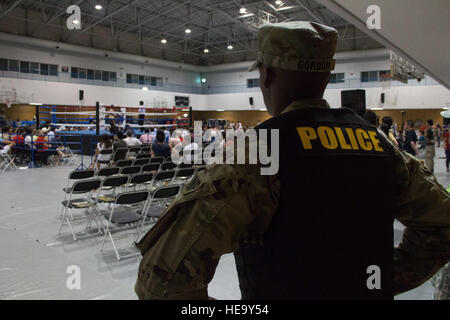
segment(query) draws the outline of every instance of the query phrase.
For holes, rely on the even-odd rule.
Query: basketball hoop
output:
[[[391,77],[389,74],[382,74],[384,75],[380,75],[380,79],[382,90],[383,91],[389,90],[391,87],[391,82],[392,78]]]

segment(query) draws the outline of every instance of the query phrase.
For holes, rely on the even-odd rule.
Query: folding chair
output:
[[[140,173],[142,168],[139,166],[128,166],[130,167],[125,167],[121,168],[120,173],[121,174],[131,176]]]
[[[114,175],[119,174],[120,170],[120,168],[118,167],[109,167],[107,168],[103,168],[98,171],[97,176],[102,177],[108,177]]]
[[[100,203],[114,203],[116,197],[116,193],[114,191],[118,188],[124,186],[126,186],[130,178],[126,175],[118,174],[119,175],[115,175],[107,177],[103,180],[101,185],[99,194],[97,197],[97,202]],[[110,193],[104,193],[101,191],[105,191],[106,190],[110,191]]]
[[[155,171],[155,172],[159,171],[160,167],[160,164],[158,163],[154,163],[152,164],[145,165],[142,167],[142,171],[143,173],[146,172],[151,172]]]
[[[160,170],[164,171],[168,170],[172,170],[176,168],[178,166],[175,163],[171,162],[164,162],[161,166]]]
[[[88,179],[94,177],[95,173],[96,172],[92,169],[89,169],[85,170],[75,170],[69,173],[67,184],[67,187],[63,188],[63,191],[67,194],[71,192],[72,188],[73,187],[69,187],[70,181],[71,180],[77,180]]]
[[[175,175],[175,170],[169,170],[167,171],[161,171],[157,173],[153,181],[156,185],[155,188],[159,186],[164,183],[166,184],[166,185],[172,181]]]
[[[75,220],[71,212],[72,209],[91,209],[91,213],[87,216],[80,217],[76,220],[81,220],[89,217],[89,225],[92,218],[95,213],[96,201],[92,197],[92,192],[100,188],[102,182],[100,178],[94,178],[75,182],[69,194],[69,199],[62,201],[62,205],[64,206],[63,217],[58,233],[58,237],[60,235],[63,227],[66,222],[69,226],[71,230],[74,240],[77,240],[71,221],[75,221]],[[73,199],[73,195],[79,195],[82,194],[86,194],[86,197],[82,198]],[[99,231],[102,229],[98,226]],[[71,218],[69,220],[69,212]]]
[[[151,157],[150,163],[160,163],[160,164],[164,162],[164,157],[153,157],[152,159]]]
[[[192,168],[187,168],[189,169],[181,169],[176,172],[175,179],[173,179],[177,181],[180,180],[184,181],[181,183],[185,183],[187,182],[192,178],[195,173],[196,169]]]
[[[193,166],[193,164],[191,163],[187,163],[181,162],[178,166],[179,170],[180,169],[192,168]]]
[[[133,161],[134,160],[121,160],[116,163],[116,166],[121,168],[126,167],[128,167],[132,165]]]
[[[102,241],[101,252],[103,252],[105,241],[108,236],[113,246],[117,260],[123,258],[140,254],[139,252],[127,255],[120,255],[111,232],[111,228],[115,225],[121,227],[128,225],[136,224],[136,229],[135,235],[140,233],[139,229],[140,227],[139,222],[143,220],[144,217],[135,211],[140,210],[145,213],[150,193],[147,191],[137,191],[135,192],[128,192],[119,194],[116,198],[110,214],[106,216],[107,222],[106,226],[104,229],[105,233]],[[138,203],[142,208],[135,208],[135,210],[130,210],[134,207],[129,208],[129,205],[137,205]],[[123,206],[128,204],[124,211],[118,206]]]
[[[140,153],[141,149],[141,147],[130,147],[128,153],[129,156],[133,158],[137,158],[135,157]]]
[[[153,173],[139,173],[130,178],[128,185],[129,188],[134,188],[135,191],[137,189],[135,188],[139,185],[142,185],[151,183],[153,179],[154,175]]]
[[[115,150],[111,160],[112,165],[113,165],[117,162],[121,160],[127,159],[126,158],[128,152],[128,148],[120,148],[116,150]]]
[[[133,166],[143,166],[147,164],[149,164],[150,160],[150,158],[143,158],[141,159],[137,159],[133,162]]]
[[[136,157],[136,159],[151,158],[151,154],[149,153],[140,153],[142,154],[138,154]]]
[[[142,148],[140,152],[142,154],[150,154],[151,150],[151,147],[145,146],[143,147]]]
[[[170,186],[165,186],[156,188],[152,195],[152,196],[147,207],[147,211],[143,211],[144,218],[140,224],[144,225],[148,217],[152,218],[156,218],[160,216],[165,210],[170,203],[179,193],[182,187],[181,185],[172,185]],[[156,203],[161,206],[162,203],[162,210],[156,211],[151,212],[152,204]]]
[[[67,186],[63,188],[63,192],[65,193],[64,201],[68,200],[67,199],[67,195],[71,193],[74,186],[70,186],[70,181],[73,180],[79,180],[88,179],[94,177],[95,171],[92,169],[88,169],[86,170],[75,170],[69,173],[68,179],[67,182]],[[63,205],[60,215],[62,216],[64,208],[64,206]]]
[[[16,170],[18,169],[15,163],[14,162],[15,158],[14,156],[10,156],[7,152],[0,152],[0,159],[2,159],[5,164],[5,165],[2,172],[4,174],[8,167],[9,167]]]

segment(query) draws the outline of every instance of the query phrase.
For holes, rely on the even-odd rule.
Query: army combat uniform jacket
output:
[[[428,279],[450,260],[450,196],[420,161],[394,147],[352,112],[345,109],[330,109],[325,100],[294,101],[282,114],[262,124],[261,128],[281,128],[280,171],[277,175],[262,176],[258,165],[213,165],[198,173],[161,217],[158,222],[137,245],[143,255],[135,288],[139,299],[207,299],[207,284],[212,280],[220,255],[235,252],[243,299],[312,298],[387,298],[416,287]],[[368,289],[366,281],[373,266],[382,268],[382,290],[380,294]],[[406,226],[401,244],[393,250],[392,224],[395,218]],[[377,163],[385,172],[386,185],[380,185],[380,173]],[[324,180],[327,175],[341,180]],[[289,150],[285,150],[283,141],[288,141]],[[307,279],[324,279],[316,282]],[[361,270],[352,270],[357,265]]]

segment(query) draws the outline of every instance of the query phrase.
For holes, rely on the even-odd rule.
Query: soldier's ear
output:
[[[271,68],[266,66],[262,64],[261,63],[259,68],[260,70],[260,83],[262,87],[268,89],[273,82],[274,80],[275,74]]]

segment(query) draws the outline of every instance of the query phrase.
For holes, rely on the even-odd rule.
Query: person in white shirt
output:
[[[146,109],[144,106],[144,102],[142,101],[140,101],[140,106],[138,111],[139,113],[139,124],[140,126],[144,125],[144,121],[145,117]]]
[[[128,130],[126,134],[128,136],[124,140],[126,143],[128,147],[133,147],[142,145],[142,142],[138,139],[134,137],[133,136],[133,132],[132,130]]]

